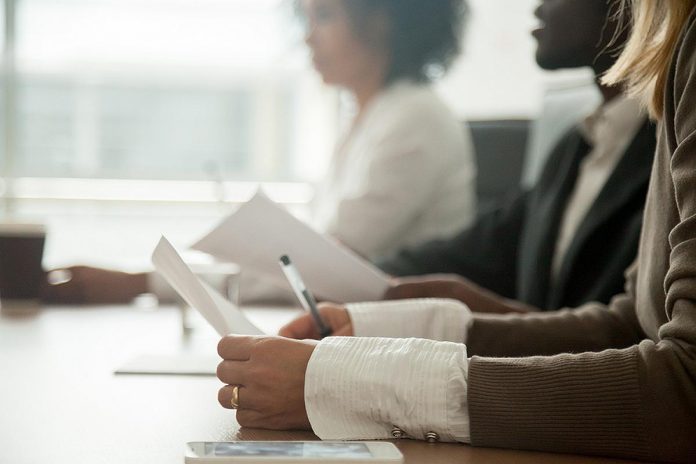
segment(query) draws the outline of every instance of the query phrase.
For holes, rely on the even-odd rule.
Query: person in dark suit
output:
[[[602,85],[600,78],[615,62],[615,49],[607,45],[615,34],[616,23],[607,22],[611,1],[545,1],[535,12],[544,27],[533,33],[538,42],[536,58],[540,67],[547,70],[591,67],[604,100],[596,112],[565,134],[553,150],[536,186],[480,214],[473,225],[450,239],[429,242],[376,261],[378,266],[393,276],[420,276],[395,280],[385,298],[451,297],[465,302],[475,311],[499,313],[528,311],[532,309],[553,310],[565,307],[576,307],[591,301],[606,303],[623,289],[624,271],[636,257],[644,205],[656,142],[656,129],[638,103],[625,96],[619,88]]]

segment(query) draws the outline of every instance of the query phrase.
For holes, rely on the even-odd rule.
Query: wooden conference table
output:
[[[0,317],[0,464],[170,464],[183,462],[183,448],[186,441],[266,440],[314,440],[315,435],[304,432],[272,432],[239,428],[233,412],[223,409],[217,402],[218,381],[215,377],[114,375],[114,370],[130,359],[143,354],[214,353],[217,340],[207,327],[202,326],[186,337],[182,336],[180,310],[172,307],[147,310],[124,306],[92,308],[44,308],[35,312],[2,311]],[[617,463],[622,461],[574,456],[477,448],[456,444],[432,444],[404,440],[396,442],[409,464],[465,463],[470,464],[505,463],[526,464]],[[294,311],[270,308],[249,310],[253,318],[263,329],[274,330],[295,315]]]

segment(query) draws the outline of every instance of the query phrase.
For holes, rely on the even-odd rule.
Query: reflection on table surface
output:
[[[190,441],[271,440],[316,440],[310,432],[273,432],[238,428],[233,412],[221,408],[217,401],[218,380],[211,376],[155,376],[113,375],[115,370],[129,360],[145,354],[214,354],[219,337],[201,321],[197,321],[194,331],[182,336],[181,311],[174,307],[144,310],[137,307],[116,306],[83,308],[44,308],[36,310],[1,310],[0,323],[0,464],[70,463],[159,464],[183,462],[184,443]],[[403,440],[396,443],[410,463],[587,463],[626,462],[582,457],[477,448],[456,444],[432,444]],[[270,334],[298,314],[296,309],[253,308],[248,310],[251,319]]]

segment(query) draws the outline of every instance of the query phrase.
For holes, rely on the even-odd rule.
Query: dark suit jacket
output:
[[[646,121],[633,140],[580,226],[566,254],[557,279],[551,280],[551,269],[558,233],[564,210],[577,178],[579,162],[590,150],[577,129],[573,129],[563,137],[552,152],[537,185],[493,209],[480,213],[473,226],[450,239],[433,241],[378,261],[378,266],[392,275],[402,276],[438,273],[453,273],[461,275],[501,295],[547,310],[578,306],[591,301],[607,302],[615,295],[623,291],[624,271],[636,257],[643,211],[656,144],[656,126]]]

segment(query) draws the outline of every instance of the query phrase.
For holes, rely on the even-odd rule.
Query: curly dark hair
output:
[[[467,0],[342,0],[354,23],[357,31],[370,21],[366,19],[377,13],[383,13],[389,21],[389,34],[387,46],[391,59],[389,71],[386,77],[387,83],[402,78],[408,78],[423,82],[430,81],[433,68],[444,71],[449,67],[461,50],[462,36],[469,11]]]

